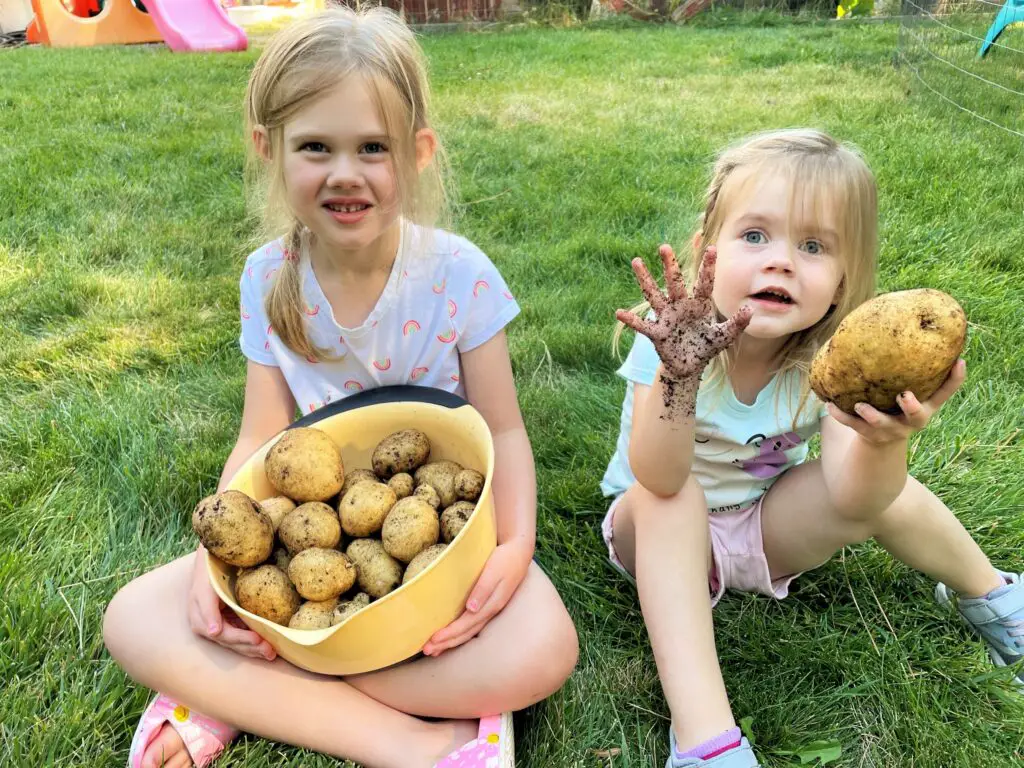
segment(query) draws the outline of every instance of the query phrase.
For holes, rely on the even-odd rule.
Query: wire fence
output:
[[[907,69],[920,92],[934,98],[938,106],[955,111],[958,119],[969,119],[997,129],[1007,139],[1017,142],[1024,137],[1024,4],[1019,0],[903,0],[899,42],[899,60]]]

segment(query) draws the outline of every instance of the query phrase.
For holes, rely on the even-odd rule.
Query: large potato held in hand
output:
[[[263,512],[259,504],[242,492],[230,490],[202,499],[194,510],[192,518],[193,529],[206,549],[221,560],[231,565],[242,567],[250,567],[263,562],[270,557],[274,543],[274,527],[270,517]]]
[[[324,501],[338,494],[344,484],[344,470],[341,453],[329,436],[316,428],[297,428],[286,431],[268,452],[265,461],[265,469],[268,480],[281,494],[299,502]]]
[[[944,382],[963,349],[967,326],[965,313],[955,299],[942,292],[930,289],[919,289],[884,294],[867,301],[843,319],[833,336],[817,353],[812,364],[810,382],[812,389],[822,400],[832,402],[843,411],[852,414],[856,403],[865,402],[882,412],[899,413],[896,396],[909,390],[922,402],[928,399]]]
[[[386,480],[399,473],[410,473],[427,461],[430,453],[430,443],[428,437],[423,432],[413,429],[408,429],[391,434],[379,443],[373,452],[371,461],[373,470],[379,477]]]

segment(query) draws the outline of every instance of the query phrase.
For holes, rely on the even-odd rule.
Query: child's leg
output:
[[[680,746],[685,749],[705,742],[736,726],[719,666],[715,645],[709,588],[710,540],[706,502],[699,484],[691,477],[679,494],[670,498],[657,497],[637,483],[621,498],[615,510],[613,538],[615,551],[625,567],[636,576],[638,594],[663,689],[672,717],[672,729]]]
[[[987,558],[951,511],[927,489],[911,477],[895,502],[886,509],[838,510],[830,506],[820,460],[792,468],[772,486],[763,501],[762,520],[764,547],[773,579],[808,570],[823,563],[844,546],[873,538],[896,558],[966,596],[981,596],[1004,583]]]
[[[411,700],[418,714],[440,717],[465,717],[527,706],[558,689],[575,664],[576,640],[574,628],[551,584],[534,565],[504,611],[495,618],[478,638],[437,658],[425,658],[380,673],[382,682],[374,688],[372,674],[353,679],[356,685],[334,678],[309,674],[281,660],[270,662],[243,657],[194,635],[189,628],[185,606],[194,559],[190,555],[136,579],[115,596],[105,616],[104,635],[109,651],[134,679],[214,718],[271,739],[354,760],[369,766],[428,766],[458,745],[462,729],[455,723],[427,723],[393,708]]]

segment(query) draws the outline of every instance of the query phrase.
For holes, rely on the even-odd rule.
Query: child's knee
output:
[[[102,631],[104,644],[112,657],[119,662],[124,658],[128,649],[128,642],[131,636],[131,617],[132,611],[130,595],[126,595],[127,587],[123,587],[114,596],[106,608],[104,614]]]

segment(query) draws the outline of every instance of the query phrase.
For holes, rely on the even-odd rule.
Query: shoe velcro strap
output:
[[[1018,588],[1010,590],[1003,594],[991,599],[962,600],[959,606],[963,615],[975,624],[985,624],[1001,620],[1019,613],[1024,620],[1024,585],[1017,585]]]

